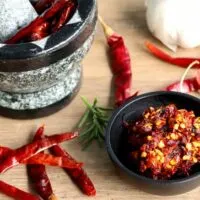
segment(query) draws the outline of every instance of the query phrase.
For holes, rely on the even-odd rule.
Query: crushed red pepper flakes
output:
[[[180,177],[189,175],[193,166],[200,162],[200,142],[199,138],[200,122],[200,118],[195,116],[194,112],[183,109],[179,109],[173,104],[159,107],[151,107],[144,111],[143,115],[136,121],[124,123],[128,131],[128,138],[127,142],[130,150],[129,160],[138,170],[141,174],[154,179],[169,179],[175,176]]]
[[[197,60],[198,61],[200,62],[200,58],[195,58],[179,57],[173,57],[163,51],[150,42],[148,40],[145,44],[150,53],[161,60],[171,64],[176,65],[181,67],[186,68],[193,62]],[[193,68],[200,68],[200,64],[196,64]]]

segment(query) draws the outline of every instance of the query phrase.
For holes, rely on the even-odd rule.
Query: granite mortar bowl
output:
[[[94,37],[97,18],[97,9],[96,0],[77,0],[78,6],[76,11],[68,23],[59,31],[41,40],[27,43],[10,45],[0,44],[0,114],[16,118],[29,118],[46,115],[56,111],[68,103],[77,92],[81,84],[82,70],[80,63],[90,48]]]
[[[184,108],[188,110],[192,110],[195,112],[196,116],[200,116],[200,100],[192,96],[180,93],[170,92],[155,92],[153,93],[147,93],[143,95],[133,98],[126,102],[114,112],[109,122],[108,126],[106,130],[106,144],[108,153],[110,157],[113,162],[117,167],[117,169],[121,170],[124,174],[128,175],[132,182],[137,186],[143,190],[150,193],[169,196],[184,193],[193,189],[200,185],[200,166],[197,166],[191,174],[190,176],[181,178],[175,178],[171,180],[154,180],[141,175],[137,172],[135,167],[130,165],[130,163],[126,158],[128,154],[127,145],[126,131],[122,123],[123,118],[127,121],[133,120],[137,120],[142,114],[145,110],[151,106],[156,107],[172,103],[176,104],[178,108]]]

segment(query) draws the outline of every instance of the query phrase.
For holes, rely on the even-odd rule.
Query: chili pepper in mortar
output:
[[[115,104],[118,106],[122,104],[125,100],[131,97],[131,84],[132,78],[131,65],[131,61],[129,53],[127,48],[125,45],[123,38],[114,32],[103,20],[99,15],[99,20],[103,28],[104,32],[106,36],[109,47],[109,51],[111,58],[111,66],[113,73],[115,77],[114,81],[115,87]],[[132,96],[135,96],[138,94],[136,94]]]
[[[79,167],[81,168],[73,169],[65,169],[65,170],[74,182],[83,192],[85,194],[89,196],[93,196],[97,193],[96,192],[95,188],[92,182],[86,173],[83,168]],[[61,156],[66,157],[66,158],[75,162],[76,162],[76,160],[64,150],[59,146],[57,145],[55,146],[53,146],[50,150],[53,154],[57,156]]]
[[[161,60],[171,64],[180,66],[186,68],[193,62],[197,60],[198,61],[200,61],[200,58],[188,58],[184,57],[180,58],[172,57],[166,53],[164,52],[153,44],[149,42],[146,42],[145,44],[150,53],[153,54],[153,55]],[[196,65],[192,68],[200,68],[200,64],[194,64]]]
[[[39,16],[27,26],[23,28],[17,33],[12,37],[5,42],[7,44],[14,44],[26,38],[30,37],[33,32],[37,27],[51,19],[57,15],[55,14],[58,14],[68,2],[70,0],[56,0],[52,6],[48,9],[40,16]]]
[[[165,88],[164,90],[169,91],[181,92],[185,93],[196,92],[199,90],[200,90],[200,72],[198,71],[197,75],[194,77],[187,79],[185,79],[186,76],[189,70],[193,67],[200,64],[200,62],[198,61],[194,61],[194,62],[190,64],[184,73],[181,79],[181,81],[177,82],[174,83]]]
[[[38,140],[31,143],[23,146],[15,150],[13,154],[9,155],[0,165],[0,173],[2,173],[15,166],[19,164],[41,152],[51,147],[67,140],[73,139],[74,138],[78,136],[78,133],[76,132],[72,133],[67,133],[54,135],[47,137],[43,139]]]
[[[50,24],[49,22],[45,22],[43,23],[39,26],[36,27],[33,31],[30,37],[30,40],[33,41],[39,40],[49,35],[49,30]]]
[[[65,23],[70,19],[71,15],[72,14],[74,9],[75,9],[75,4],[74,2],[69,0],[68,4],[66,5],[61,14],[57,22],[57,24],[56,22],[52,29],[52,32],[56,32],[61,28],[62,28]]]
[[[42,13],[52,5],[55,1],[56,0],[38,0],[38,1],[35,5],[34,7],[36,11],[40,14]]]
[[[45,200],[55,200],[57,199],[53,193],[52,187],[48,176],[46,172],[46,168],[45,165],[27,165],[28,176],[30,177],[31,182],[32,182],[35,189],[38,194]],[[38,139],[42,139],[42,138],[44,131],[44,125],[37,130],[35,135],[33,141],[37,141]]]
[[[23,191],[17,188],[2,181],[0,181],[0,192],[10,197],[11,197],[16,200],[40,200],[40,198],[36,196],[29,193]]]

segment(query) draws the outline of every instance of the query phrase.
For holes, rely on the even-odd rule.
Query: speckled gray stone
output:
[[[68,72],[68,73],[65,78],[64,81],[60,82],[56,85],[45,90],[38,92],[26,94],[22,94],[16,93],[17,94],[2,92],[0,90],[0,105],[3,107],[12,109],[17,110],[36,109],[45,107],[55,103],[70,95],[75,92],[79,85],[80,84],[82,72],[81,67],[79,64],[74,64],[74,66]]]
[[[3,42],[12,36],[21,28],[27,25],[37,17],[37,14],[35,10],[29,1],[30,0],[0,0],[0,42]]]
[[[73,63],[79,63],[87,53],[92,43],[94,36],[94,32],[85,42],[81,48],[80,48],[70,56],[55,63],[46,67],[35,70],[24,72],[15,72],[11,73],[7,72],[0,72],[0,89],[1,91],[10,92],[14,92],[27,93],[34,92],[46,89],[55,85],[59,82],[65,79],[66,76],[69,70],[71,70]]]

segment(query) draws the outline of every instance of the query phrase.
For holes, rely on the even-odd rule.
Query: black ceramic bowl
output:
[[[195,169],[189,177],[178,178],[170,180],[154,180],[141,175],[137,173],[133,166],[130,166],[130,164],[127,160],[125,155],[127,155],[127,143],[125,131],[127,130],[122,126],[122,121],[125,117],[126,121],[135,120],[142,115],[143,111],[151,106],[155,107],[172,103],[176,104],[178,108],[184,108],[188,110],[193,110],[197,116],[200,116],[200,100],[192,96],[180,93],[172,92],[152,92],[154,93],[149,93],[133,98],[126,102],[119,108],[114,112],[109,122],[106,132],[106,140],[107,150],[110,157],[114,164],[127,174],[130,177],[132,177],[134,183],[144,190],[151,193],[162,195],[173,195],[177,194],[184,193],[193,189],[200,185],[200,165]]]

